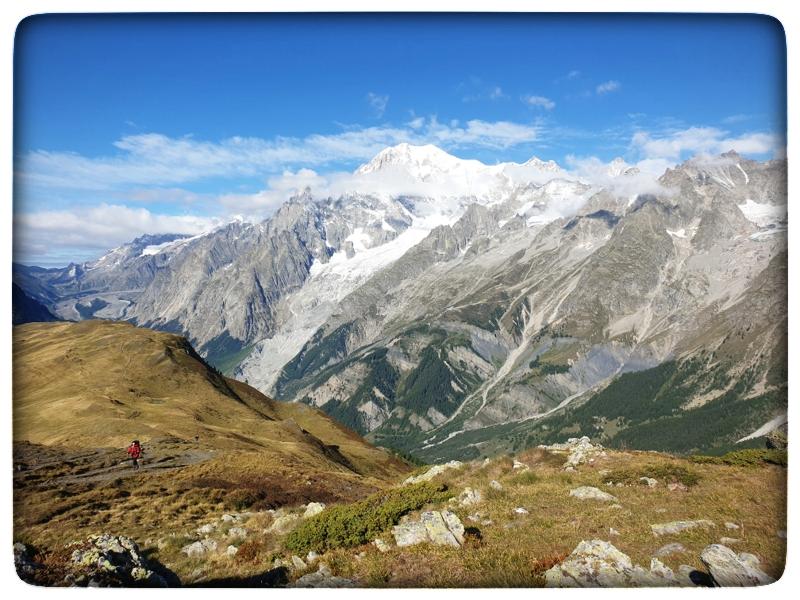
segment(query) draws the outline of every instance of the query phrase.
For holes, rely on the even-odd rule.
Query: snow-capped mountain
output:
[[[14,280],[65,318],[114,317],[185,334],[215,364],[282,400],[308,402],[377,441],[433,459],[493,453],[576,430],[612,442],[644,445],[661,438],[648,429],[654,421],[666,432],[699,415],[723,410],[732,415],[716,437],[693,437],[677,450],[723,445],[746,436],[785,409],[785,351],[786,161],[754,162],[733,154],[689,160],[650,181],[620,158],[598,170],[597,178],[573,175],[552,161],[489,164],[457,158],[435,147],[403,144],[384,150],[353,173],[352,188],[331,197],[307,189],[291,198],[270,218],[260,223],[234,222],[200,236],[141,237],[94,262],[55,272],[18,268]],[[680,380],[681,397],[644,409],[625,400],[610,404],[600,392],[612,394],[622,373],[647,379],[643,389],[654,389],[667,371]]]

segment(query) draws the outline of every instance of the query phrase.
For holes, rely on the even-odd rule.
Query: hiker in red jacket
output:
[[[139,440],[134,440],[127,449],[127,453],[131,458],[134,470],[139,470],[139,464],[138,459],[144,454],[144,450],[140,444]]]

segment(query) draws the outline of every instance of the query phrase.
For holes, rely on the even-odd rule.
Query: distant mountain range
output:
[[[588,178],[575,177],[550,160],[491,165],[456,158],[435,147],[402,145],[386,149],[355,171],[346,190],[316,195],[310,189],[288,200],[269,219],[258,223],[236,221],[199,236],[143,236],[92,262],[52,270],[14,265],[14,281],[31,297],[64,319],[111,318],[185,335],[212,364],[281,400],[310,403],[375,441],[430,460],[488,455],[584,433],[607,444],[685,452],[724,450],[786,411],[787,354],[786,239],[786,161],[755,162],[732,153],[692,159],[667,170],[656,182],[620,159]]]

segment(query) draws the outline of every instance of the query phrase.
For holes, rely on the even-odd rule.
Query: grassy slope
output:
[[[87,321],[79,323],[28,324],[14,328],[14,424],[15,464],[23,468],[15,472],[15,533],[44,546],[112,528],[140,539],[160,530],[194,522],[206,512],[256,504],[264,508],[311,501],[354,500],[385,486],[410,468],[397,458],[373,446],[312,407],[275,402],[245,384],[221,376],[206,365],[181,337],[106,321]],[[124,448],[133,437],[142,440],[147,451],[142,471],[134,474],[124,462]]]

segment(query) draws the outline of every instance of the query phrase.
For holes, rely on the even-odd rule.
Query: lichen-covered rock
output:
[[[420,514],[419,520],[404,519],[397,525],[393,527],[392,532],[395,538],[396,544],[400,547],[413,545],[421,543],[432,543],[438,545],[447,545],[458,547],[463,544],[464,527],[460,520],[453,512],[446,511],[427,511]]]
[[[67,577],[73,585],[87,585],[102,587],[130,587],[134,586],[155,587],[166,587],[166,581],[151,569],[149,564],[141,554],[137,544],[128,537],[104,534],[91,536],[84,542],[78,543],[71,556],[70,565],[73,572]]]
[[[228,530],[228,538],[238,538],[242,539],[246,538],[248,534],[248,530],[243,527],[236,526],[232,527]]]
[[[650,525],[654,534],[658,536],[665,535],[677,535],[684,531],[696,528],[712,528],[716,526],[712,521],[704,519],[689,521],[675,521],[666,523]]]
[[[566,560],[545,572],[546,587],[651,587],[678,586],[678,581],[673,572],[657,559],[652,559],[649,570],[633,564],[630,558],[608,542],[598,540],[581,542]]]
[[[759,568],[759,559],[753,555],[746,553],[737,554],[732,550],[721,544],[712,544],[704,549],[701,554],[700,559],[708,569],[714,584],[720,587],[744,587],[764,585],[774,582],[774,579]]]
[[[580,500],[593,500],[605,502],[613,502],[618,501],[616,497],[595,487],[587,486],[582,486],[569,491],[569,496],[574,497]]]
[[[470,506],[481,503],[483,501],[483,497],[480,491],[467,486],[456,499],[458,504],[463,507]]]
[[[446,463],[432,466],[429,470],[422,474],[415,476],[411,476],[404,480],[403,485],[410,485],[419,483],[429,481],[438,475],[448,470],[462,467],[463,463],[461,461],[453,460]]]

